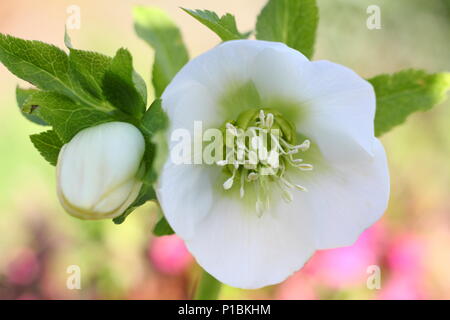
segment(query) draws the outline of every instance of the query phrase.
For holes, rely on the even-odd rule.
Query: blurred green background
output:
[[[83,222],[68,216],[59,205],[55,191],[55,171],[40,156],[27,137],[44,129],[26,121],[18,111],[15,101],[15,86],[22,83],[0,65],[0,299],[172,299],[189,298],[200,271],[179,239],[175,236],[154,239],[150,233],[157,216],[157,208],[151,203],[137,210],[122,226],[115,226],[111,221]],[[450,105],[448,101],[427,113],[419,113],[410,117],[405,125],[397,128],[382,138],[389,157],[392,185],[390,206],[382,220],[368,230],[354,246],[320,252],[302,270],[280,285],[255,291],[225,287],[220,298],[235,299],[403,299],[450,299]],[[318,0],[321,17],[314,60],[326,59],[346,65],[365,77],[394,72],[406,68],[421,68],[434,72],[450,70],[450,0]],[[80,0],[0,1],[0,32],[28,39],[40,40],[63,47],[63,34],[70,4],[81,8],[81,29],[68,30],[76,47],[112,55],[120,47],[128,47],[133,54],[136,69],[149,81],[153,52],[133,32],[132,7],[137,4],[156,6],[165,9],[180,27],[192,58],[219,43],[217,37],[179,9],[179,7],[209,9],[221,13],[230,12],[235,14],[241,30],[251,30],[265,0],[232,0],[222,1],[188,0],[94,1]],[[380,5],[382,30],[367,30],[367,7],[371,4]],[[380,266],[382,279],[381,290],[369,290],[366,285],[368,265]],[[81,267],[81,290],[69,290],[66,285],[68,276],[67,269],[71,264]]]

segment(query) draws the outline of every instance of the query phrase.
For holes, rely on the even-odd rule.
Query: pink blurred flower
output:
[[[423,274],[424,268],[423,264],[424,252],[424,246],[418,237],[411,234],[403,234],[394,239],[388,249],[387,259],[388,267],[391,272],[397,272],[412,278],[418,278]]]
[[[275,294],[275,298],[281,300],[314,300],[318,298],[314,289],[314,285],[311,280],[306,277],[302,272],[297,272],[283,283],[279,285]]]
[[[386,285],[382,286],[382,290],[379,295],[378,299],[389,300],[399,299],[404,300],[409,300],[424,299],[426,296],[423,283],[424,277],[424,268],[423,261],[425,249],[421,240],[416,236],[412,234],[403,234],[393,239],[388,249],[386,258],[388,269],[390,273]]]
[[[39,297],[36,295],[32,293],[25,293],[21,295],[16,299],[19,300],[39,300]]]
[[[35,279],[38,274],[39,270],[39,262],[36,255],[34,251],[28,248],[22,248],[16,255],[8,266],[7,275],[8,282],[18,285],[28,285]]]
[[[424,299],[423,289],[409,277],[400,274],[391,275],[391,278],[387,281],[386,285],[382,287],[380,294],[378,295],[378,299],[385,300],[413,300]]]
[[[380,235],[382,231],[380,224],[376,225],[366,230],[360,237],[355,244],[351,246],[334,249],[319,251],[307,264],[304,269],[304,272],[315,277],[320,282],[328,286],[335,288],[340,288],[353,285],[365,285],[367,277],[367,268],[371,265],[377,265],[380,248]]]
[[[177,275],[183,272],[188,267],[192,260],[192,257],[187,250],[183,241],[175,235],[154,238],[151,243],[149,249],[149,257],[155,268],[160,272],[171,275]]]

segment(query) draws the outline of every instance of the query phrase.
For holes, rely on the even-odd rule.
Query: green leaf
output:
[[[83,129],[107,122],[116,120],[110,115],[101,111],[83,105],[77,104],[69,98],[63,95],[53,92],[47,92],[39,91],[30,96],[25,103],[23,107],[23,111],[30,114],[38,113],[37,115],[51,125],[63,143],[69,142],[73,137],[77,133]]]
[[[153,234],[156,236],[163,236],[175,234],[173,230],[167,221],[165,217],[162,217],[157,223],[155,226],[153,230]]]
[[[27,99],[33,94],[39,91],[36,89],[23,89],[19,87],[16,87],[16,98],[17,104],[20,109],[21,114],[25,117],[30,121],[39,125],[47,126],[48,124],[43,120],[34,114],[29,114],[22,111],[22,107]]]
[[[146,180],[153,184],[157,178],[157,173],[160,172],[162,162],[164,162],[168,152],[168,148],[165,133],[169,123],[168,117],[162,108],[162,103],[161,99],[156,99],[144,115],[142,123],[142,130],[147,141],[146,152],[144,156],[147,160],[147,165],[152,169],[147,172]]]
[[[114,74],[113,79],[118,75],[120,80],[109,85],[114,86],[120,86],[119,92],[113,91],[113,97],[107,96],[119,104],[114,107],[136,117],[140,117],[145,110],[147,99],[147,90],[145,82],[132,68],[132,59],[130,54],[126,50],[121,49],[119,54],[120,58],[116,55],[115,59],[123,59],[123,61],[112,60],[112,58],[96,52],[86,51],[73,48],[70,38],[67,32],[65,34],[65,45],[70,49],[69,62],[70,71],[75,79],[79,82],[83,89],[95,98],[104,101],[106,98],[103,92],[103,83],[106,72],[110,76]],[[138,112],[134,114],[133,109],[130,105],[135,99],[139,107],[133,108]],[[129,98],[130,93],[133,98],[125,103],[123,101]],[[128,69],[131,69],[131,81],[129,75],[130,73]],[[124,92],[124,96],[118,96]],[[117,64],[112,66],[113,61]],[[108,103],[101,103],[104,105]]]
[[[96,100],[91,98],[82,90],[78,82],[71,77],[71,73],[69,69],[69,59],[65,52],[54,46],[42,42],[25,40],[13,37],[8,35],[0,34],[0,61],[14,74],[18,77],[33,84],[40,89],[48,91],[54,91],[68,96],[75,100],[87,105],[96,107],[98,104]]]
[[[56,166],[58,158],[59,152],[63,145],[63,143],[58,136],[53,130],[49,130],[38,134],[31,135],[30,137],[31,141],[35,147],[39,152],[51,165]]]
[[[146,108],[146,89],[144,94],[145,83],[136,79],[139,79],[133,68],[132,61],[132,57],[128,50],[121,48],[117,52],[103,78],[103,91],[105,96],[111,103],[113,105],[125,113],[137,118],[141,118],[144,113]],[[135,81],[139,81],[139,90],[136,86]]]
[[[147,141],[146,152],[145,156],[148,164],[151,169],[147,173],[146,180],[153,184],[157,180],[158,173],[162,169],[162,165],[165,161],[168,153],[168,147],[165,133],[169,123],[168,117],[162,108],[162,100],[157,98],[147,111],[142,122],[142,130]]]
[[[169,122],[168,118],[166,114],[162,108],[162,99],[156,99],[149,108],[146,112],[143,118],[142,123],[142,127],[146,134],[150,137],[159,131],[163,130],[167,128]]]
[[[181,9],[193,17],[201,23],[206,26],[214,32],[220,37],[222,41],[226,41],[240,39],[247,39],[251,33],[250,32],[243,34],[239,32],[236,23],[235,17],[231,14],[227,13],[220,18],[215,12],[207,10],[194,10],[182,8]]]
[[[65,37],[65,43],[70,52],[69,57],[69,65],[73,75],[79,82],[83,89],[89,93],[97,99],[104,100],[102,89],[102,84],[103,78],[111,63],[112,58],[96,52],[86,51],[73,48],[69,35],[66,30]]]
[[[74,75],[78,80],[83,88],[85,90],[93,96],[98,99],[104,100],[103,94],[101,86],[104,75],[106,71],[109,67],[112,59],[99,53],[74,49],[70,49],[70,54],[69,56],[71,69]]]
[[[311,58],[314,51],[314,46],[319,17],[317,5],[315,0],[270,0],[261,12],[257,19],[256,32],[256,38],[262,40],[282,42],[304,54],[306,57]]]
[[[144,112],[147,106],[147,97],[148,99],[147,92],[147,87],[145,81],[138,73],[133,70],[132,77],[133,85],[134,83],[135,88],[139,94],[141,96],[144,103]]]
[[[167,152],[166,142],[164,132],[168,125],[168,118],[161,106],[161,100],[157,99],[152,104],[143,117],[140,128],[144,136],[146,143],[146,148],[144,156],[145,170],[143,178],[143,185],[137,198],[133,204],[120,216],[114,219],[113,218],[114,223],[119,224],[123,223],[128,215],[134,211],[138,207],[142,205],[147,201],[156,200],[156,194],[153,186],[157,179],[159,170],[162,162],[164,162]]]
[[[160,97],[166,87],[179,70],[188,62],[189,58],[187,50],[183,43],[181,33],[177,27],[167,15],[164,11],[156,8],[139,6],[134,8],[135,30],[138,36],[150,45],[155,50],[155,57],[152,75],[152,81],[155,91],[155,96]]]
[[[65,93],[69,90],[71,84],[68,75],[68,56],[61,50],[54,46],[37,41],[30,41],[17,38],[7,35],[0,34],[0,59],[7,68],[18,77],[30,82],[36,86],[44,90],[53,90]]]
[[[368,80],[373,86],[376,94],[377,102],[377,107],[375,121],[375,132],[376,136],[380,136],[390,130],[394,127],[404,122],[409,115],[417,111],[425,111],[444,101],[450,88],[450,73],[443,73],[429,74],[421,70],[405,70],[391,75],[380,75]]]

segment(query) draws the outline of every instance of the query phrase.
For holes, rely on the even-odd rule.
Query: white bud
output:
[[[121,215],[133,202],[137,197],[143,183],[138,176],[140,170],[145,149],[145,141],[140,131],[131,124],[120,122],[110,122],[80,131],[70,142],[63,146],[58,157],[57,172],[57,185],[60,202],[69,214],[82,219],[98,219],[113,218]]]

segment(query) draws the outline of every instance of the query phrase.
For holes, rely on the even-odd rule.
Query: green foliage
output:
[[[375,132],[376,136],[380,136],[405,121],[410,114],[419,111],[425,111],[442,102],[446,97],[448,90],[450,90],[450,73],[445,73],[429,74],[421,70],[406,70],[390,75],[380,75],[369,80],[375,90],[377,101],[377,107],[375,121]]]
[[[44,126],[48,125],[46,122],[34,114],[32,114],[26,113],[22,111],[22,107],[27,99],[34,93],[38,92],[38,90],[34,89],[23,89],[17,86],[16,89],[16,101],[22,115],[28,119],[30,121],[39,125],[43,125]]]
[[[71,93],[71,84],[68,75],[68,59],[66,54],[57,47],[37,41],[28,41],[6,35],[0,34],[0,60],[11,72],[20,78],[31,83],[44,90],[52,90],[63,93]]]
[[[77,133],[83,129],[107,122],[116,120],[108,114],[90,107],[77,104],[69,98],[56,92],[49,92],[39,91],[30,96],[25,103],[23,107],[23,111],[30,114],[37,113],[39,117],[51,125],[61,140],[65,143],[69,142],[73,137]]]
[[[63,144],[56,132],[52,130],[49,130],[38,134],[35,134],[30,136],[31,141],[35,147],[40,153],[51,165],[56,166],[60,149],[62,148]]]
[[[149,108],[146,112],[143,118],[142,125],[144,131],[148,136],[152,136],[159,131],[167,128],[168,124],[168,118],[166,114],[162,109],[162,99],[156,99]]]
[[[109,67],[104,74],[103,83],[103,91],[105,96],[109,101],[113,105],[122,111],[138,119],[144,114],[146,107],[146,101],[147,97],[145,85],[134,72],[132,64],[132,57],[128,50],[122,48],[118,50],[115,56],[112,60]],[[139,89],[136,86],[135,81],[138,81]]]
[[[123,223],[128,215],[138,207],[148,201],[156,200],[156,194],[153,186],[157,179],[159,170],[155,167],[155,163],[161,163],[161,158],[165,158],[165,139],[154,139],[160,136],[161,133],[164,133],[168,125],[168,118],[161,106],[161,100],[157,99],[152,104],[143,117],[140,128],[145,138],[146,144],[146,148],[144,156],[145,170],[143,178],[143,185],[137,198],[131,206],[120,216],[114,219],[114,223],[119,224]]]
[[[173,230],[167,221],[165,217],[162,217],[157,223],[155,226],[153,230],[153,234],[156,236],[163,236],[175,234]]]
[[[74,137],[81,130],[107,122],[116,121],[130,122],[141,130],[146,140],[146,148],[142,169],[143,185],[136,201],[126,210],[125,214],[114,220],[120,224],[135,208],[156,197],[153,185],[158,175],[152,166],[159,152],[157,138],[167,126],[167,118],[161,107],[161,101],[157,100],[146,112],[147,92],[145,82],[133,69],[131,54],[125,49],[119,49],[113,59],[99,53],[75,49],[72,45],[69,35],[65,33],[65,43],[69,50],[69,55],[54,46],[37,41],[28,41],[0,34],[0,60],[12,73],[38,87],[31,89],[16,88],[17,102],[23,114],[31,121],[44,125],[50,125],[53,129],[30,136],[34,146],[50,164],[56,165],[60,149]],[[166,44],[174,39],[165,39]]]
[[[166,87],[179,70],[187,63],[189,59],[187,49],[183,43],[181,33],[177,27],[167,15],[164,11],[156,8],[138,6],[134,10],[135,28],[137,35],[151,46],[155,52],[155,57],[153,67],[152,81],[155,91],[156,97],[160,97]]]
[[[69,57],[69,66],[71,70],[71,74],[78,80],[82,88],[94,97],[101,100],[104,100],[102,85],[102,81],[105,73],[109,68],[112,59],[109,57],[99,53],[95,52],[79,50],[73,48],[68,34],[66,31],[65,38],[65,43],[70,52]]]
[[[147,139],[146,153],[147,163],[151,164],[151,169],[147,174],[145,181],[153,184],[156,180],[159,170],[160,163],[165,161],[167,145],[166,145],[165,132],[168,126],[169,121],[167,115],[162,109],[162,101],[158,98],[149,108],[144,116],[142,123],[142,130]],[[154,166],[158,164],[158,168]]]
[[[239,32],[237,27],[236,22],[234,15],[227,13],[220,18],[215,12],[207,10],[194,10],[182,8],[184,11],[190,15],[217,34],[221,39],[222,41],[226,41],[240,39],[246,39],[250,36],[251,32],[243,34]]]
[[[0,34],[0,60],[12,73],[37,87],[30,89],[16,88],[17,103],[25,117],[37,124],[50,125],[52,129],[29,137],[33,144],[43,157],[52,165],[56,165],[60,149],[83,129],[111,121],[124,121],[132,123],[143,133],[146,144],[141,173],[143,185],[137,198],[124,214],[113,221],[118,224],[122,223],[133,210],[150,200],[156,200],[154,185],[168,153],[166,130],[169,122],[158,98],[146,111],[147,99],[147,89],[144,81],[133,68],[133,57],[127,49],[119,49],[113,58],[94,52],[74,49],[66,32],[65,41],[69,54],[54,46],[37,41],[30,41]],[[375,119],[375,134],[379,136],[405,121],[410,114],[417,111],[425,111],[444,100],[450,87],[450,73],[429,74],[419,70],[408,70],[389,75],[380,75],[369,80],[373,86],[377,97],[377,111]],[[269,0],[257,19],[256,39],[282,42],[312,58],[318,21],[318,9],[315,0]],[[179,29],[162,10],[148,7],[135,7],[134,14],[136,33],[155,50],[152,78],[155,94],[159,98],[176,73],[190,60]],[[182,9],[215,33],[224,41],[249,38],[250,33],[240,33],[234,16],[228,13],[220,17],[213,11]],[[226,95],[221,104],[242,107],[248,99],[253,100],[260,98],[251,87],[243,87],[242,92]],[[163,216],[152,231],[158,236],[173,234],[172,228]],[[245,97],[234,102],[236,96]]]
[[[71,73],[69,69],[69,59],[65,52],[54,46],[42,42],[25,40],[6,35],[0,34],[0,61],[14,74],[18,77],[33,84],[38,88],[44,90],[57,92],[68,96],[75,100],[91,106],[96,106],[96,101],[82,90],[78,82],[71,77]]]
[[[270,0],[263,9],[257,19],[256,32],[256,38],[262,40],[282,42],[299,51],[309,58],[313,56],[316,33],[319,19],[318,16],[318,9],[315,0]]]

